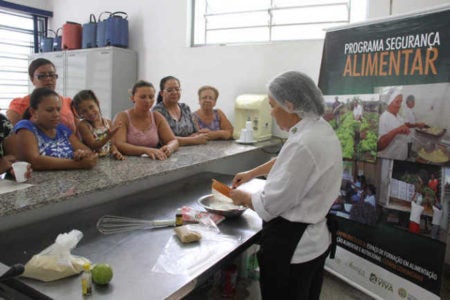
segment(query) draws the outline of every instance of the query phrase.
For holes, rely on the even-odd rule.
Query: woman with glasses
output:
[[[179,103],[181,92],[180,83],[178,79],[172,76],[167,76],[160,80],[160,90],[157,101],[158,103],[151,109],[160,113],[165,117],[169,124],[178,141],[180,146],[202,144],[207,143],[208,139],[207,133],[200,133],[195,123],[190,109],[188,105],[184,103]]]
[[[51,61],[43,58],[38,58],[31,62],[28,69],[29,77],[35,88],[47,87],[52,90],[56,90],[56,82],[58,78],[55,66]],[[30,94],[22,98],[16,98],[11,101],[6,114],[11,123],[14,125],[19,121],[23,119],[23,114],[30,104]],[[71,109],[71,99],[66,97],[59,96],[59,100],[61,101],[61,122],[69,128],[72,132],[76,133],[76,123],[75,118]]]

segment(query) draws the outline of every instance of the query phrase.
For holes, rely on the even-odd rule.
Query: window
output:
[[[363,20],[365,12],[365,0],[356,1],[346,0],[228,0],[193,0],[192,29],[192,46],[198,45],[281,41],[286,40],[319,39],[324,38],[325,33],[324,29]],[[350,6],[354,3],[354,7]]]
[[[0,107],[1,113],[5,113],[10,101],[14,98],[23,96],[29,94],[29,78],[28,74],[29,56],[32,53],[37,52],[38,48],[38,41],[40,34],[37,32],[44,32],[43,28],[46,28],[47,22],[47,17],[40,15],[33,14],[33,10],[41,13],[44,11],[4,2],[0,6]],[[43,12],[47,14],[50,12]]]

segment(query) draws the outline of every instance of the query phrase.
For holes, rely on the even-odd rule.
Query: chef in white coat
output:
[[[272,108],[271,114],[281,129],[290,133],[277,158],[248,171],[236,174],[233,180],[233,189],[257,176],[267,175],[266,185],[262,191],[251,194],[237,189],[231,190],[231,197],[235,204],[245,206],[254,210],[264,221],[260,243],[261,247],[258,256],[260,271],[260,284],[262,299],[319,299],[323,276],[324,263],[329,252],[332,239],[327,224],[327,213],[339,194],[342,176],[342,156],[340,143],[330,125],[321,117],[324,112],[324,102],[321,92],[310,77],[302,73],[292,71],[280,75],[269,83],[269,102]]]
[[[406,160],[408,156],[408,137],[410,130],[406,124],[404,118],[399,113],[403,99],[403,96],[397,88],[395,88],[390,91],[388,98],[388,105],[386,110],[381,115],[379,121],[378,153],[378,157],[400,160]]]

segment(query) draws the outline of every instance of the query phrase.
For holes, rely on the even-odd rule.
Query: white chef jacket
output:
[[[387,147],[381,151],[378,152],[378,156],[381,157],[399,160],[406,160],[408,155],[408,145],[407,147],[408,139],[408,135],[402,134],[397,134]],[[405,124],[403,117],[399,114],[395,115],[386,110],[381,115],[379,121],[379,138],[386,134],[392,130]]]
[[[417,119],[414,111],[410,108],[406,106],[403,110],[403,114],[406,121],[407,122],[411,124],[417,123]]]
[[[338,196],[342,178],[342,156],[340,143],[330,125],[322,118],[304,118],[290,129],[288,138],[281,150],[268,176],[263,190],[252,195],[252,202],[254,209],[263,220],[268,221],[279,216],[291,221],[309,223],[292,257],[291,263],[299,263],[309,261],[323,254],[329,247],[331,239],[326,223],[326,216],[331,206]]]
[[[413,124],[417,123],[417,119],[414,111],[410,108],[406,106],[405,106],[402,112],[405,122],[410,123],[408,124]],[[413,137],[415,134],[415,130],[412,128],[410,128],[410,133],[408,137],[408,142],[411,143],[413,142]]]

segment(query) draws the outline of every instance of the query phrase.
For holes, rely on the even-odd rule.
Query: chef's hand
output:
[[[230,197],[235,205],[241,205],[245,207],[253,209],[253,207],[251,199],[251,194],[247,192],[240,190],[236,189],[232,189],[230,192]]]
[[[429,128],[430,126],[424,123],[420,122],[421,123],[415,123],[415,127],[422,128],[420,129],[425,128]]]
[[[400,126],[395,129],[396,134],[403,134],[407,135],[411,132],[410,131],[409,127],[405,124],[404,124]]]
[[[241,185],[242,184],[251,180],[253,177],[248,170],[245,172],[241,172],[236,174],[232,181],[232,188],[234,189]]]

